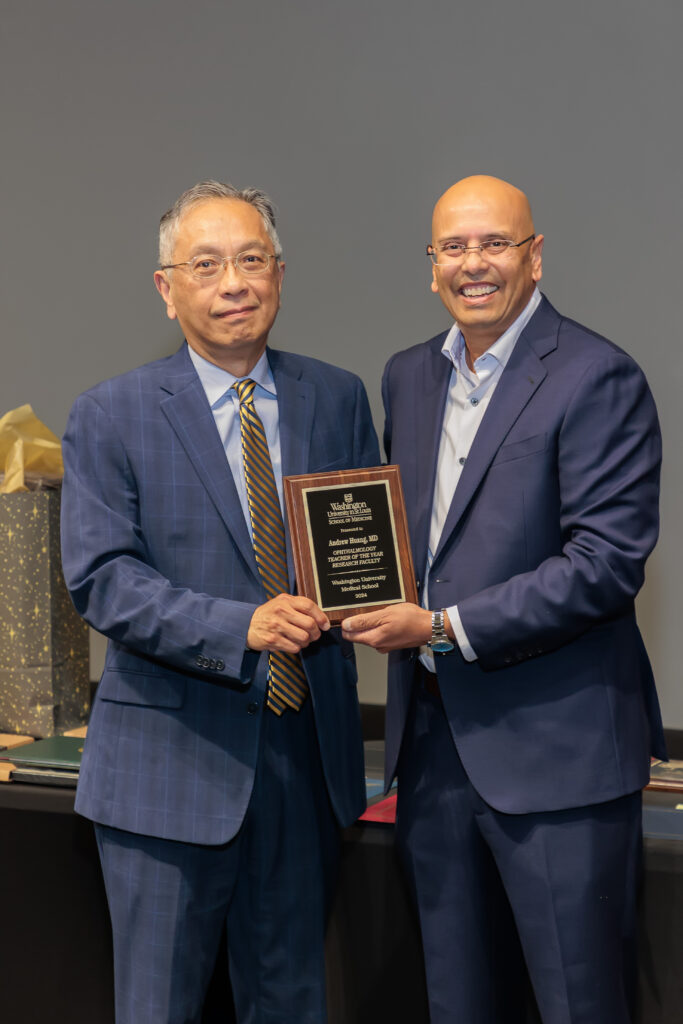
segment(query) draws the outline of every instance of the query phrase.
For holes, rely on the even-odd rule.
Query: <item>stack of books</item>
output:
[[[3,735],[0,750],[0,780],[75,787],[77,783],[84,740],[82,736],[71,736],[63,735],[32,741],[30,737],[22,737],[23,742],[19,743],[12,742],[19,737],[8,737]]]
[[[683,792],[683,760],[672,760],[665,762],[651,758],[650,777],[649,785],[645,788],[652,789],[659,789],[676,792]]]

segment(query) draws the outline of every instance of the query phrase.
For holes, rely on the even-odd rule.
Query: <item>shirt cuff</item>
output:
[[[461,620],[457,605],[446,609],[456,640],[464,659],[468,662],[472,662],[478,660],[478,656],[471,646]]]

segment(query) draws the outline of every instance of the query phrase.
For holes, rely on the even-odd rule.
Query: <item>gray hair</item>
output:
[[[230,184],[208,179],[196,184],[181,194],[174,204],[161,218],[159,234],[159,266],[169,265],[172,260],[179,223],[188,208],[200,202],[215,198],[237,199],[254,206],[260,214],[266,231],[273,244],[273,250],[277,259],[281,258],[282,249],[276,228],[274,204],[267,194],[261,190],[253,187],[239,189]]]

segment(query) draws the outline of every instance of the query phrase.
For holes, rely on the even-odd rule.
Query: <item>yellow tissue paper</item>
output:
[[[0,482],[0,494],[33,489],[37,486],[56,486],[63,477],[63,465],[60,441],[35,415],[30,405],[26,404],[10,411],[0,418],[0,473],[4,469],[4,477]]]

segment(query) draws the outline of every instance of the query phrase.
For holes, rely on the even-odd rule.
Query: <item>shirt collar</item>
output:
[[[475,370],[482,359],[487,356],[492,356],[504,369],[519,337],[533,315],[541,301],[541,293],[536,287],[530,299],[518,317],[508,328],[474,363]],[[464,360],[465,340],[456,321],[446,337],[441,351],[452,363],[456,370],[461,370],[465,364]]]
[[[229,393],[236,380],[244,379],[234,375],[204,358],[188,345],[189,354],[207,396],[209,403],[212,408]],[[276,397],[276,390],[273,376],[265,349],[257,363],[247,376],[253,380],[272,397]]]

